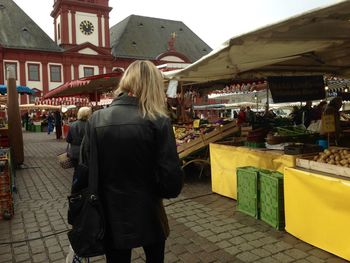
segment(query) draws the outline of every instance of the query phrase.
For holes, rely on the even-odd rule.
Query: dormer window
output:
[[[136,42],[134,40],[132,43],[132,46],[136,47]]]

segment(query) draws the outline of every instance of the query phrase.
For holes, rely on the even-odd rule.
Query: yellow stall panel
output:
[[[286,168],[284,175],[285,216],[286,226],[286,231],[304,241],[329,252],[348,260],[350,259],[350,181],[329,176],[292,168]]]
[[[210,147],[211,179],[212,177],[212,191],[221,195],[235,199],[237,199],[237,181],[236,170],[238,167],[253,166],[258,168],[274,170],[283,173],[285,167],[291,167],[295,166],[295,161],[296,157],[291,155],[284,155],[282,152],[265,150],[252,149],[244,147],[238,147],[226,145],[215,144],[211,143]]]

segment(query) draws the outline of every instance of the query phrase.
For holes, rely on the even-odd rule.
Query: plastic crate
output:
[[[283,183],[283,174],[277,172],[273,172],[259,171],[259,198],[260,202],[259,207],[259,215],[260,219],[275,228],[279,230],[283,230],[285,225],[284,210],[284,206]]]
[[[246,147],[253,148],[265,148],[265,143],[263,142],[258,142],[246,141],[245,144]]]
[[[246,167],[241,167],[237,168],[237,210],[244,213],[256,218],[259,216],[258,207],[259,200],[258,199],[258,183],[259,169],[254,167],[248,166]]]
[[[34,132],[41,132],[41,125],[34,125]]]

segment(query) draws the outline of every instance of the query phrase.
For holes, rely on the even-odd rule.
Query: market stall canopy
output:
[[[165,78],[191,82],[204,82],[222,79],[243,79],[264,78],[268,76],[295,76],[315,74],[330,74],[342,76],[350,76],[350,1],[341,1],[340,3],[312,11],[240,36],[229,39],[220,47],[184,69],[170,72],[164,72]]]
[[[86,77],[76,80],[69,81],[62,85],[52,90],[45,95],[44,95],[43,99],[58,97],[78,96],[83,95],[90,95],[99,94],[110,91],[115,89],[123,73],[121,72],[112,72],[112,73],[97,75]]]
[[[24,94],[28,94],[31,95],[35,93],[36,92],[32,89],[26,86],[17,86],[16,88],[18,93]],[[0,84],[0,94],[3,95],[7,93],[7,86],[2,84]]]
[[[61,109],[61,106],[52,105],[36,104],[23,104],[19,105],[20,110],[54,110]]]

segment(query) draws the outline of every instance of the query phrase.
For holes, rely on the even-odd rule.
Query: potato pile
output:
[[[350,167],[350,150],[344,149],[327,149],[315,156],[313,160],[318,162],[325,163],[342,166],[346,167]]]

